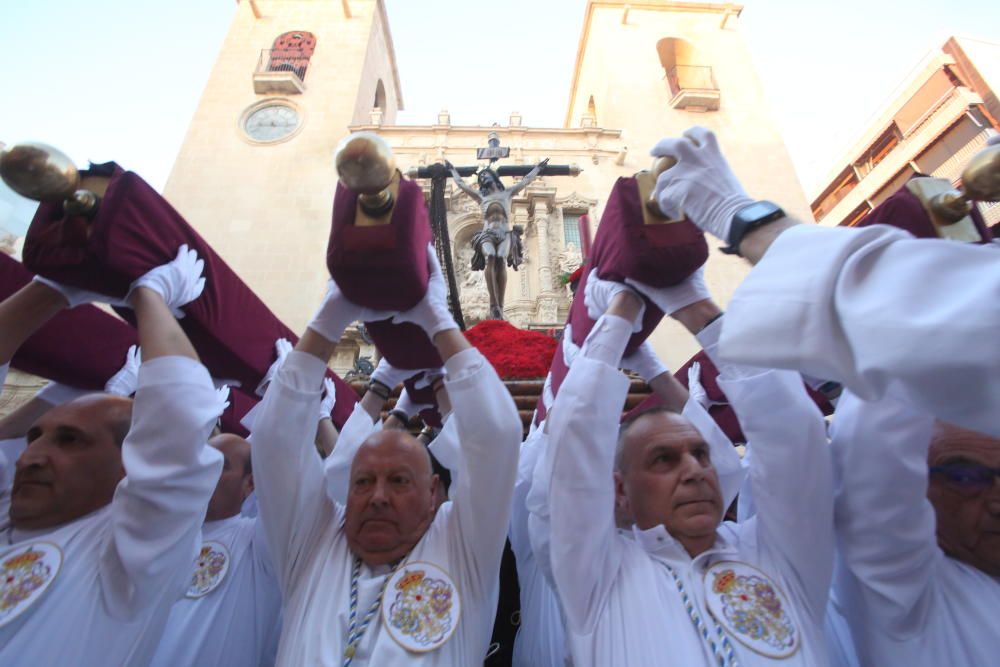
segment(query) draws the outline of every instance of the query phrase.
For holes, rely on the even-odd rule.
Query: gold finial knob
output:
[[[671,167],[677,164],[677,159],[671,156],[665,156],[655,159],[650,169],[654,183],[661,173]],[[651,193],[646,203],[646,207],[657,216],[664,217],[654,192]]]
[[[48,202],[59,202],[72,198],[80,183],[79,172],[69,157],[57,149],[39,142],[26,142],[13,145],[8,149],[0,152],[0,176],[9,187],[20,195],[37,201]]]
[[[1000,200],[1000,144],[995,144],[977,153],[972,159],[962,174],[963,189],[969,198],[982,201],[993,201]]]
[[[975,155],[962,173],[962,190],[950,190],[933,197],[929,203],[929,207],[942,223],[948,225],[960,221],[972,211],[972,200],[991,201],[1000,200],[1000,145],[994,145],[986,148]]]
[[[360,203],[366,211],[372,214],[382,213],[391,208],[393,202],[389,187],[396,173],[396,162],[387,142],[374,132],[358,132],[350,135],[341,141],[335,152],[335,165],[340,179],[347,188],[359,194]]]

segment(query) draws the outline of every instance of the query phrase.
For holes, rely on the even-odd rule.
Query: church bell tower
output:
[[[289,327],[301,331],[322,295],[327,275],[324,261],[336,178],[333,162],[334,147],[347,134],[349,125],[393,123],[402,100],[391,35],[383,0],[238,0],[238,8],[187,132],[163,194]]]

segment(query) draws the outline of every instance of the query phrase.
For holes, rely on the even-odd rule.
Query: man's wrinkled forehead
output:
[[[684,449],[705,444],[704,438],[692,423],[679,413],[662,410],[657,410],[640,415],[628,426],[620,439],[621,444],[620,461],[622,470],[629,464],[640,461],[644,452],[656,447],[665,447]]]
[[[937,421],[933,429],[928,458],[930,464],[935,465],[946,459],[953,458],[969,457],[986,464],[1000,467],[1000,439],[978,432],[969,430],[945,422]]]
[[[430,457],[425,447],[408,432],[395,430],[385,430],[371,435],[362,443],[352,463],[352,471],[395,464],[409,468],[415,473],[425,474],[429,477],[432,472]]]

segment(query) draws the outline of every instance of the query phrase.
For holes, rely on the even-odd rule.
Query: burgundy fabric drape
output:
[[[81,389],[103,391],[106,381],[124,365],[128,348],[138,342],[137,333],[131,326],[91,305],[84,305],[60,312],[26,341],[13,357],[12,366],[25,372]],[[32,273],[16,260],[0,252],[0,301],[7,298],[32,280]]]
[[[213,377],[237,380],[247,392],[258,385],[274,358],[274,340],[284,337],[296,342],[296,337],[164,198],[134,173],[125,171],[113,163],[93,166],[92,170],[111,179],[94,220],[65,215],[61,204],[41,204],[28,230],[24,250],[25,265],[31,270],[59,282],[122,298],[132,281],[153,268],[173,260],[182,243],[195,250],[205,263],[206,288],[200,297],[182,308],[186,316],[179,321]],[[333,420],[339,427],[346,420],[358,398],[356,392],[331,372],[338,390]],[[131,311],[121,310],[123,317],[132,318]]]
[[[919,238],[940,238],[934,224],[918,198],[904,185],[886,200],[877,206],[855,226],[862,227],[878,224],[891,225],[905,230]],[[977,207],[973,206],[971,217],[974,225],[983,239],[980,243],[989,243],[993,238],[991,228],[987,227]]]

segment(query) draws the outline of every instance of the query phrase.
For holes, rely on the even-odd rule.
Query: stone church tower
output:
[[[391,124],[403,103],[388,22],[382,0],[241,0],[163,193],[285,323],[300,332],[322,297],[326,280],[325,256],[336,177],[332,159],[336,145],[348,132],[351,125],[371,122],[372,116]]]
[[[476,164],[476,153],[492,130],[511,152],[506,164],[533,164],[546,156],[555,164],[579,164],[585,170],[577,177],[541,177],[519,195],[512,205],[513,222],[524,228],[525,262],[518,273],[508,274],[505,316],[518,327],[538,329],[558,328],[564,323],[571,297],[559,279],[580,265],[579,217],[588,215],[593,233],[615,180],[650,166],[649,149],[657,140],[697,124],[713,128],[750,196],[775,200],[791,214],[810,221],[810,211],[781,138],[770,117],[767,102],[739,30],[740,5],[707,2],[591,0],[587,3],[563,128],[524,126],[520,112],[511,112],[506,126],[452,126],[447,110],[421,125],[395,124],[402,100],[388,20],[382,0],[240,0],[234,21],[215,64],[164,193],[276,313],[294,330],[301,330],[321,298],[327,276],[324,259],[336,178],[331,160],[337,142],[351,131],[374,130],[390,143],[402,171],[446,159],[458,165]],[[482,225],[477,205],[449,184],[445,197],[463,312],[470,325],[485,315],[486,292],[481,273],[468,271],[469,239]],[[742,261],[713,251],[705,273],[714,296],[724,305],[748,269]],[[668,320],[649,339],[666,363],[676,368],[698,349],[691,335]],[[333,367],[345,371],[367,347],[356,333],[339,348]]]

